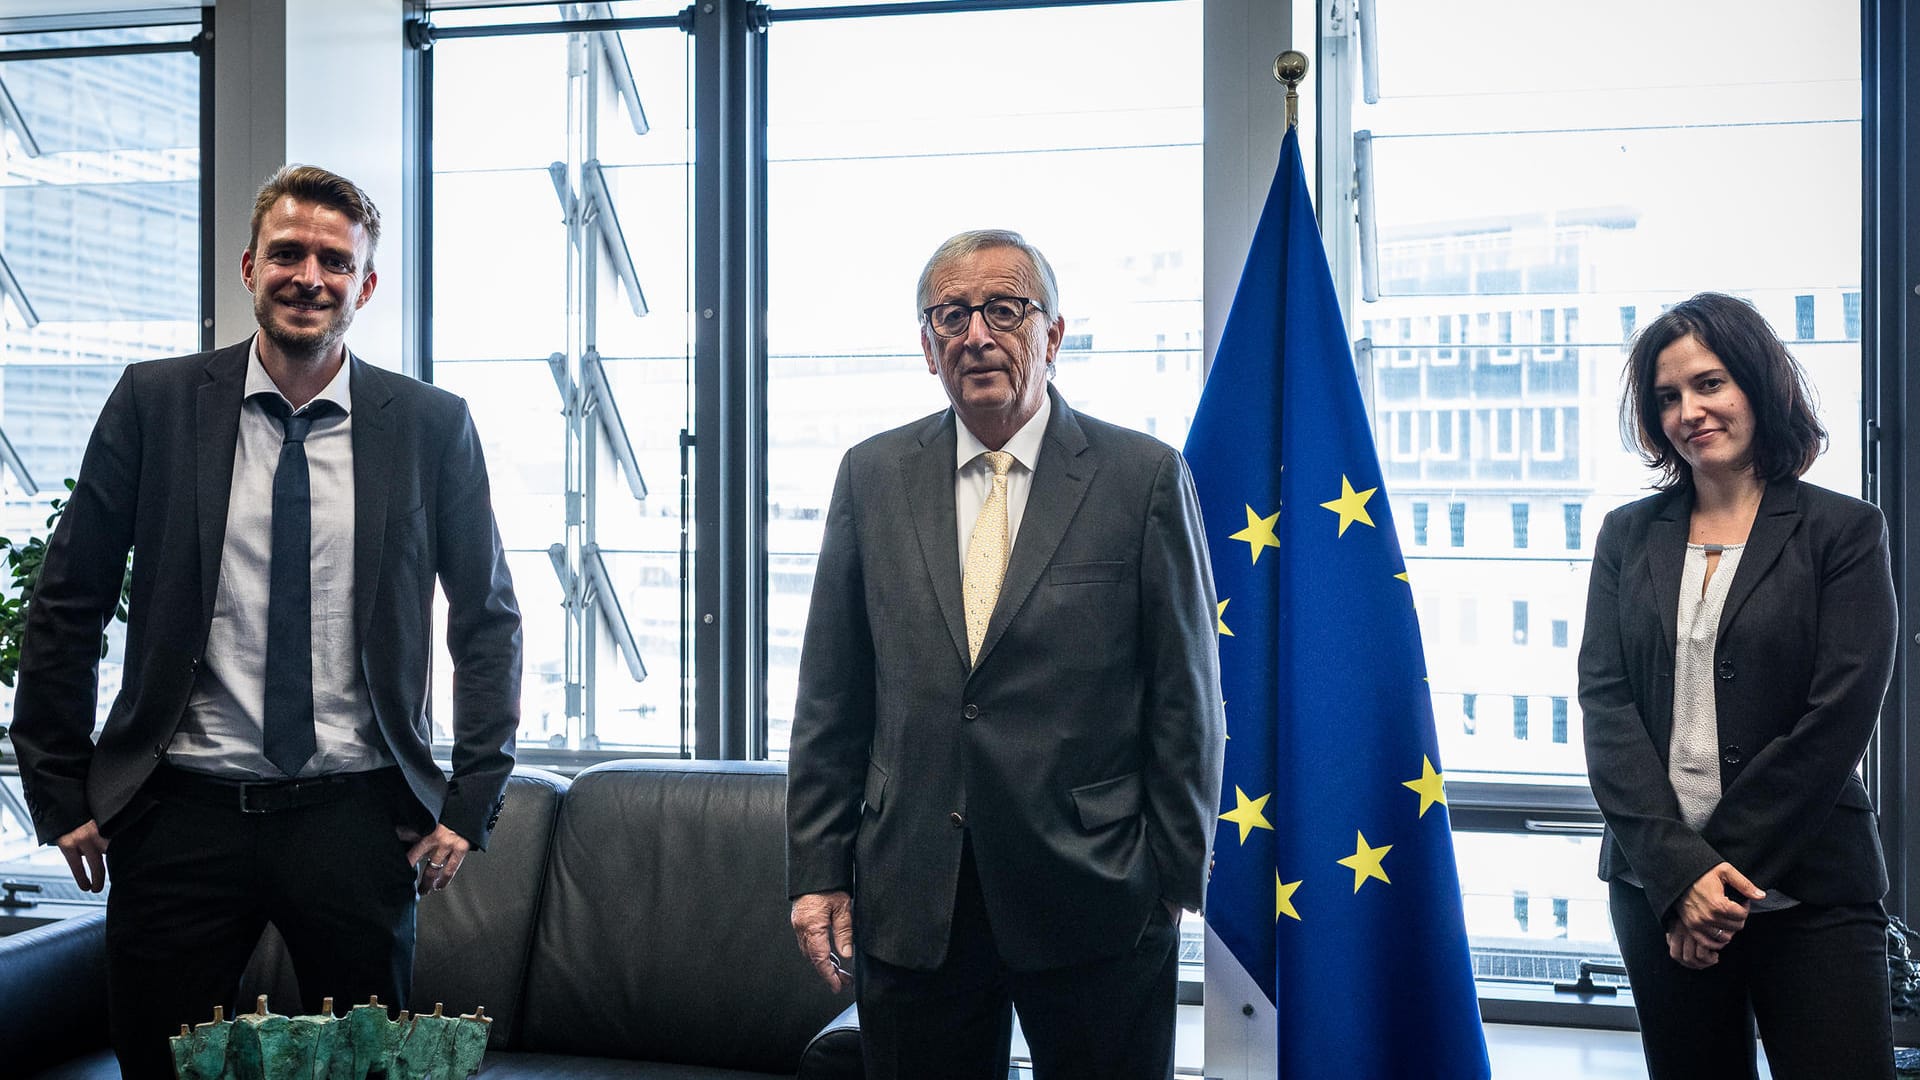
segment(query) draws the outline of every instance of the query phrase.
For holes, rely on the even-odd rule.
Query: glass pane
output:
[[[947,406],[920,353],[914,287],[924,262],[941,240],[966,228],[1014,228],[1046,253],[1058,276],[1067,331],[1054,384],[1075,409],[1182,444],[1201,385],[1201,9],[1197,0],[1172,3],[844,19],[776,24],[769,37],[769,747],[776,758],[785,754],[812,567],[838,458],[859,439]],[[1064,42],[1043,64],[1007,42]],[[960,87],[993,87],[991,94],[956,93]]]
[[[538,553],[544,558],[549,545],[559,539],[564,515],[564,428],[562,402],[546,360],[435,362],[434,383],[466,399],[484,449],[496,516],[506,548]]]
[[[25,478],[6,470],[0,532],[17,539],[44,532],[49,498],[66,495],[62,480],[76,476],[95,418],[126,363],[194,352],[200,347],[200,235],[199,60],[184,52],[0,62],[0,332],[0,427],[40,491],[29,494]],[[0,38],[0,48],[27,49],[180,40],[198,29],[192,26],[110,31],[15,34]],[[122,626],[114,623],[109,657],[101,664],[99,706],[103,717],[119,687]],[[0,711],[11,711],[10,693]]]
[[[1598,863],[1599,838],[1456,832],[1455,841],[1468,932],[1474,943],[1475,976],[1485,980],[1574,981],[1580,960],[1619,963],[1610,921],[1607,886],[1593,872]]]
[[[434,379],[469,400],[487,452],[498,515],[527,621],[522,743],[529,747],[594,750],[617,747],[679,752],[681,745],[681,432],[689,426],[689,150],[686,34],[669,29],[603,34],[450,39],[435,45],[433,227]],[[601,353],[615,408],[587,410],[578,490],[582,542],[597,544],[647,677],[637,682],[595,605],[583,631],[582,718],[567,718],[568,610],[548,549],[568,539],[568,417],[548,359],[572,342]],[[595,210],[594,221],[618,220],[618,250],[608,229],[589,228],[586,287],[569,297],[567,216],[548,169],[576,148],[600,164],[612,206]],[[466,24],[556,20],[556,7],[466,13]],[[575,47],[592,72],[581,102],[569,107],[569,54]],[[619,458],[629,444],[647,493],[639,498]],[[647,304],[639,315],[623,272],[629,263]],[[632,94],[614,73],[616,61],[632,74]],[[512,280],[513,294],[504,299],[495,281]]]
[[[598,18],[653,18],[677,15],[688,7],[684,0],[615,0],[611,3],[563,4],[516,3],[512,0],[480,0],[470,3],[456,1],[452,3],[435,3],[426,5],[432,9],[431,20],[436,26],[478,26],[554,22],[569,18],[576,10],[585,9],[583,17]]]
[[[1607,511],[1647,494],[1650,474],[1622,444],[1618,422],[1620,375],[1634,334],[1667,306],[1705,289],[1749,298],[1810,372],[1833,444],[1809,479],[1847,493],[1860,492],[1860,29],[1855,9],[1767,3],[1537,5],[1511,0],[1437,6],[1405,0],[1377,0],[1379,103],[1354,102],[1354,127],[1371,132],[1375,224],[1378,301],[1355,301],[1349,330],[1372,346],[1358,354],[1372,390],[1377,440],[1419,607],[1442,750],[1450,779],[1586,785],[1576,669],[1593,542]],[[1458,834],[1459,863],[1475,955],[1484,977],[1525,957],[1561,965],[1543,977],[1572,978],[1562,954],[1613,952],[1593,840]],[[1779,79],[1780,55],[1795,57],[1793,79]]]
[[[1377,5],[1380,103],[1355,103],[1355,127],[1372,131],[1380,300],[1355,305],[1353,333],[1370,340],[1377,434],[1418,597],[1448,772],[1585,781],[1577,701],[1566,725],[1479,723],[1522,701],[1544,716],[1552,699],[1573,699],[1578,638],[1502,627],[1509,604],[1529,604],[1535,625],[1582,624],[1592,541],[1607,510],[1645,494],[1650,474],[1622,447],[1617,422],[1619,376],[1633,332],[1673,303],[1706,288],[1750,298],[1812,375],[1833,445],[1809,479],[1854,494],[1860,486],[1859,296],[1860,71],[1858,14],[1786,4],[1608,5],[1575,11],[1504,0],[1479,0],[1465,9],[1383,0]],[[1450,537],[1413,532],[1411,503],[1450,503],[1457,527]],[[1528,508],[1566,523],[1565,529],[1517,528]],[[1777,79],[1776,56],[1795,55],[1796,79]],[[1500,63],[1458,63],[1458,57],[1500,57]]]

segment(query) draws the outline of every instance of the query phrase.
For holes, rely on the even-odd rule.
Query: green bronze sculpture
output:
[[[182,1029],[171,1041],[177,1080],[464,1080],[477,1072],[485,1051],[491,1019],[478,1007],[472,1014],[450,1017],[437,1002],[432,1013],[414,1016],[404,1011],[394,1021],[376,998],[350,1009],[344,1019],[333,1016],[333,999],[326,998],[318,1015],[290,1017],[271,1012],[265,995],[258,999],[255,1011],[231,1021],[224,1019],[224,1009],[215,1007],[213,1021]]]

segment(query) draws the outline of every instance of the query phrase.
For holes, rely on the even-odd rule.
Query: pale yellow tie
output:
[[[1012,454],[1004,451],[988,451],[983,455],[993,473],[991,490],[981,509],[970,536],[963,571],[963,595],[970,661],[977,661],[1003,580],[1010,550],[1007,492],[1007,475],[1015,459]]]

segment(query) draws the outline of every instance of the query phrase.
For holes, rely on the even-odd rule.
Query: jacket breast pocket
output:
[[[1056,586],[1110,583],[1122,581],[1127,563],[1123,561],[1095,561],[1052,565],[1049,571],[1049,583]]]
[[[1082,828],[1090,833],[1113,824],[1136,817],[1141,813],[1144,796],[1143,778],[1137,771],[1092,784],[1071,789],[1070,795]]]

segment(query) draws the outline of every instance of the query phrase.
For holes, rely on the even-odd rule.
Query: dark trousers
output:
[[[301,1002],[269,1002],[274,1012],[316,1013],[323,997],[333,996],[339,1010],[375,995],[392,1008],[404,1007],[411,981],[415,933],[414,872],[404,860],[408,847],[395,836],[394,805],[384,774],[353,796],[271,813],[243,813],[238,806],[162,793],[140,817],[111,837],[107,860],[111,885],[106,926],[110,1024],[113,1046],[126,1078],[169,1080],[174,1076],[168,1040],[182,1025],[209,1021],[216,1003],[232,1008],[240,977],[266,923],[272,921],[286,941],[301,986]]]
[[[963,854],[948,953],[941,968],[928,972],[896,967],[861,953],[857,973],[863,1055],[867,1080],[1004,1080],[1008,1075],[1012,1009],[1017,1009],[1038,1080],[1168,1080],[1172,1077],[1178,959],[1178,929],[1162,905],[1157,904],[1133,949],[1081,965],[1036,972],[1010,970],[995,946],[969,845]]]
[[[1774,1080],[1893,1080],[1890,984],[1885,957],[1887,920],[1881,904],[1826,906],[1804,904],[1778,911],[1752,914],[1712,967],[1695,972],[1670,959],[1664,932],[1640,888],[1614,880],[1610,899],[1613,922],[1633,991],[1651,1080],[1752,1080],[1757,1074],[1754,1047],[1756,1022]]]

